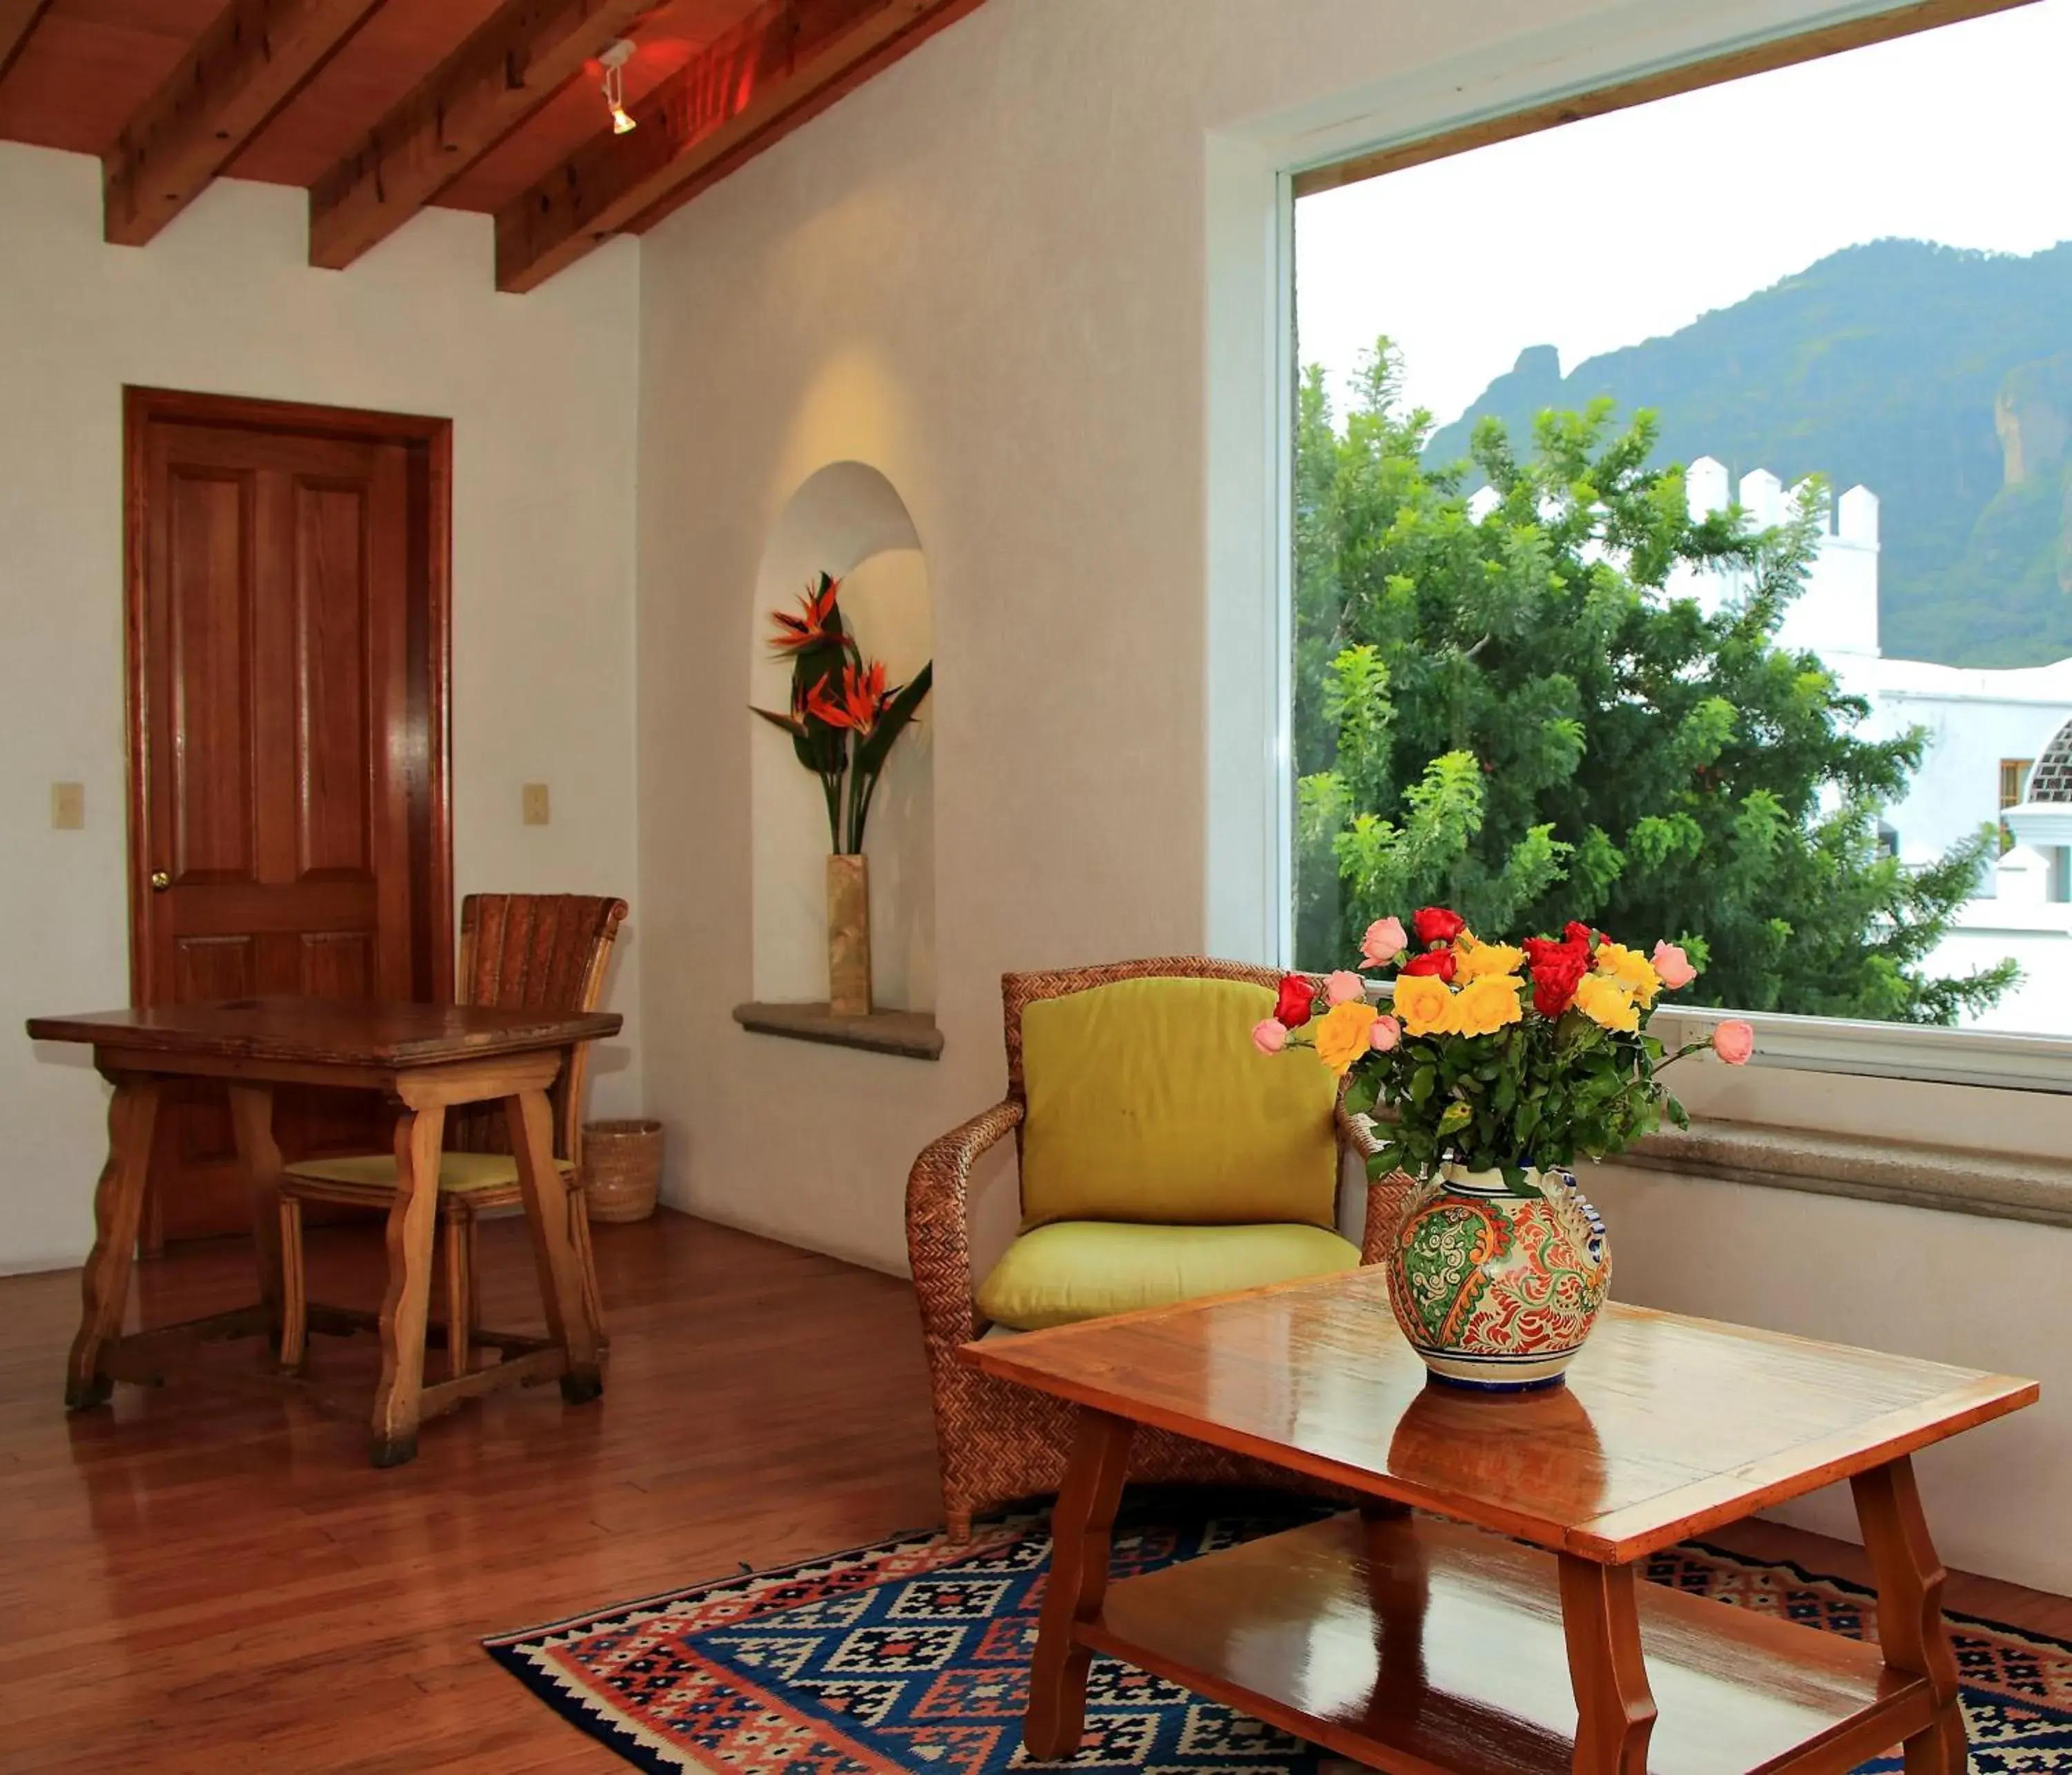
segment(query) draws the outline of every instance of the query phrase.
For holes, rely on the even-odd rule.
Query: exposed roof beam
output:
[[[389,112],[361,143],[317,181],[310,195],[310,260],[315,265],[342,269],[399,228],[449,183],[527,119],[597,54],[657,6],[660,0],[507,0],[474,34]]]
[[[497,282],[504,291],[528,291],[588,253],[612,234],[651,222],[777,141],[861,82],[980,3],[980,0],[766,0],[750,18],[719,39],[632,109],[639,127],[627,136],[602,130],[539,183],[499,211],[496,219]]]
[[[379,6],[384,0],[231,0],[154,93],[139,108],[104,157],[105,237],[117,244],[143,245],[179,214]]]
[[[42,17],[52,3],[52,0],[0,0],[0,80],[4,78]]]

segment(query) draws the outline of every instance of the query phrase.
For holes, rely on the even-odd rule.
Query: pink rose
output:
[[[1408,939],[1404,928],[1399,918],[1391,916],[1371,923],[1362,939],[1363,968],[1375,968],[1388,966],[1407,948]]]
[[[1392,1015],[1383,1014],[1377,1018],[1370,1032],[1371,1047],[1376,1052],[1387,1053],[1396,1048],[1401,1038],[1401,1024]]]
[[[1712,1039],[1713,1050],[1720,1060],[1731,1066],[1744,1066],[1749,1061],[1755,1043],[1755,1031],[1749,1023],[1737,1020],[1729,1020],[1719,1023],[1714,1029]]]
[[[1363,1000],[1365,995],[1365,984],[1358,974],[1349,971],[1340,970],[1328,975],[1326,983],[1326,992],[1328,1002],[1334,1006],[1346,1003]]]
[[[1688,985],[1696,978],[1698,970],[1691,964],[1684,948],[1661,940],[1655,946],[1651,964],[1665,987],[1671,990],[1678,990]]]
[[[1271,1054],[1281,1052],[1286,1046],[1288,1029],[1277,1018],[1270,1017],[1258,1022],[1252,1028],[1251,1037],[1254,1046],[1260,1054]]]

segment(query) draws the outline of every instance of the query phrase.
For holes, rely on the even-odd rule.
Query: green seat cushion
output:
[[[1244,982],[1161,977],[1126,980],[1026,1005],[1021,1021],[1026,1111],[1022,1133],[1022,1191],[1025,1232],[1054,1222],[1093,1220],[1233,1226],[1290,1222],[1329,1230],[1334,1222],[1339,1161],[1334,1119],[1337,1081],[1309,1052],[1262,1056],[1252,1046],[1249,1030],[1274,1007],[1270,991]]]
[[[439,1188],[444,1193],[466,1194],[516,1187],[519,1177],[515,1157],[504,1154],[446,1152],[441,1154]],[[371,1154],[296,1161],[285,1168],[287,1176],[393,1190],[396,1184],[396,1164],[392,1154]],[[563,1170],[571,1169],[564,1161]]]
[[[1027,1331],[1359,1267],[1359,1249],[1334,1233],[1301,1224],[1201,1226],[1060,1221],[1024,1235],[1014,1242],[980,1288],[976,1301],[983,1316],[998,1324]]]

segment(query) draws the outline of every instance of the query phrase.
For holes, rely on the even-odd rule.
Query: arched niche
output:
[[[749,671],[750,701],[764,709],[783,710],[790,698],[791,659],[770,647],[770,610],[791,607],[823,569],[843,580],[842,610],[870,657],[884,659],[893,683],[905,682],[934,655],[932,608],[926,565],[912,518],[890,480],[868,464],[849,460],[819,469],[794,492],[774,526],[758,569]],[[800,763],[783,733],[748,714],[751,724],[754,997],[767,1003],[823,1000],[828,997],[824,861],[830,848],[825,804],[818,779]],[[935,1003],[934,914],[933,700],[894,746],[867,824],[875,1002],[886,1009],[933,1010]]]

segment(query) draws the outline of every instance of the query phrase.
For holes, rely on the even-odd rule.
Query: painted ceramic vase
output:
[[[1470,1174],[1456,1164],[1413,1189],[1389,1256],[1388,1279],[1392,1308],[1404,1335],[1437,1381],[1466,1388],[1508,1391],[1556,1385],[1585,1340],[1605,1299],[1612,1257],[1603,1222],[1568,1173],[1527,1170],[1527,1177],[1544,1193],[1536,1197],[1511,1191],[1500,1169]]]

